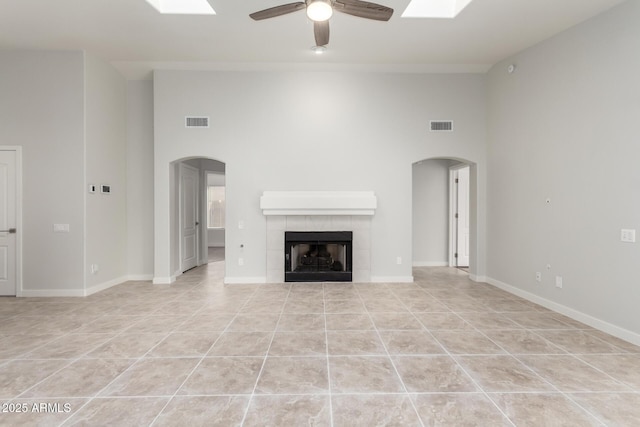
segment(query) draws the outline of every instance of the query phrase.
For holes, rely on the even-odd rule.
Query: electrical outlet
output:
[[[563,280],[562,276],[556,276],[555,280],[557,289],[558,288],[563,288]]]
[[[536,273],[535,277],[537,282],[541,282],[542,280],[542,273],[540,272],[536,272]]]
[[[244,259],[242,258],[238,258],[238,264],[239,266],[243,266],[244,264]]]
[[[91,267],[91,274],[97,274],[99,270],[99,266],[96,264],[92,264]]]
[[[396,262],[399,265],[403,264],[402,263],[402,259],[401,257],[397,257]]]

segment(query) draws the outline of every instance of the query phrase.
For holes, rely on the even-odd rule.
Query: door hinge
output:
[[[455,218],[458,219],[459,218],[459,214],[457,213],[455,213]]]
[[[457,184],[459,183],[459,179],[457,177],[455,180],[456,185]]]
[[[458,253],[455,253],[454,256],[456,258],[458,258]]]

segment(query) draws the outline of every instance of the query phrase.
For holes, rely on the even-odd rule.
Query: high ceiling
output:
[[[229,69],[246,68],[306,68],[319,69],[337,67],[369,69],[444,71],[482,71],[501,60],[623,2],[623,0],[475,0],[454,19],[422,19],[401,17],[410,0],[373,0],[396,10],[390,22],[378,22],[337,13],[331,18],[331,40],[324,55],[315,55],[309,48],[314,45],[313,26],[303,11],[258,22],[249,18],[249,13],[295,0],[208,0],[218,14],[201,16],[183,15],[161,15],[144,0],[0,0],[0,49],[83,49],[112,63],[129,78],[142,78],[152,67]]]

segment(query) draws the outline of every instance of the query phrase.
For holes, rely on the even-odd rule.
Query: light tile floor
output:
[[[0,426],[54,425],[121,426],[406,426],[640,426],[640,348],[610,336],[490,286],[471,282],[463,271],[445,268],[416,268],[414,284],[311,284],[222,285],[223,262],[189,271],[172,286],[155,286],[145,282],[129,282],[86,298],[0,298]]]

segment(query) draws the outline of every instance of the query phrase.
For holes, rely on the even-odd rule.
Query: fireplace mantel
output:
[[[377,207],[377,199],[373,191],[265,191],[260,199],[260,206],[265,216],[279,215],[284,216],[304,215],[308,216],[319,215],[346,215],[353,216],[360,215],[373,216]]]

